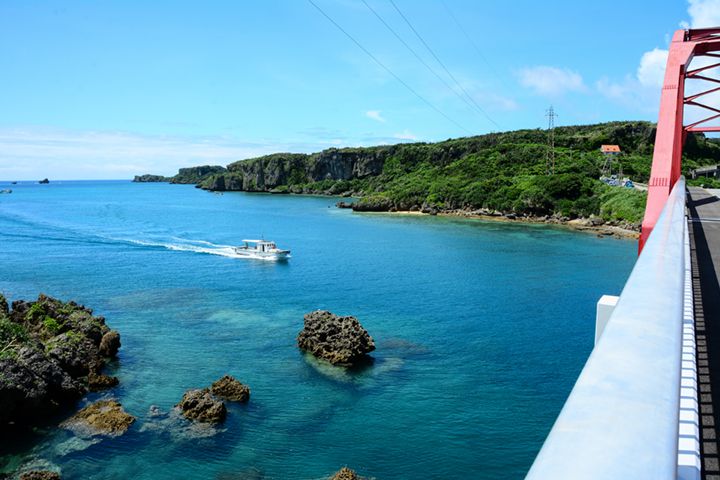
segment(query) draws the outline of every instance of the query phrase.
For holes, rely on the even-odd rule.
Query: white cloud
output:
[[[380,116],[380,112],[379,110],[376,110],[372,111],[367,111],[366,114],[367,117],[383,122],[387,121],[386,120]]]
[[[416,141],[418,140],[418,137],[414,135],[409,132],[409,129],[405,129],[405,131],[401,134],[395,134],[395,138],[402,139],[404,139]]]
[[[516,74],[519,76],[519,82],[522,86],[534,89],[535,93],[544,96],[557,96],[562,95],[568,92],[586,92],[587,88],[583,82],[582,76],[578,73],[566,68],[562,69],[548,66],[537,66],[520,69]]]
[[[660,49],[656,47],[653,51],[647,52],[642,56],[637,72],[637,78],[641,85],[645,87],[654,87],[661,88],[663,84],[665,72],[669,51]]]
[[[691,16],[691,22],[689,27],[694,29],[714,27],[720,25],[720,0],[689,0],[688,14]],[[688,22],[681,22],[681,26],[684,28],[688,28]]]
[[[627,75],[619,82],[614,82],[605,77],[596,83],[597,91],[610,100],[620,105],[636,109],[651,114],[651,118],[657,116],[668,57],[669,50],[656,48],[643,54],[635,75]],[[705,28],[720,25],[720,0],[688,0],[688,13],[691,19],[690,23],[684,21],[679,24],[683,28]],[[685,124],[693,122],[708,117],[697,107],[685,107]],[[686,81],[685,88],[686,96],[706,90],[707,85],[701,85],[697,81]],[[692,62],[691,69],[700,67],[710,64],[709,60],[704,57],[696,57]],[[717,103],[717,96],[713,94],[705,98],[704,103]],[[713,69],[703,73],[707,76],[717,78],[717,74]]]
[[[64,179],[122,179],[148,173],[170,176],[177,173],[178,168],[209,164],[224,166],[240,159],[288,150],[286,145],[246,141],[228,136],[151,135],[123,131],[77,130],[55,127],[31,125],[16,126],[0,126],[0,179],[29,180],[47,178]]]
[[[606,98],[616,104],[631,110],[635,110],[647,114],[649,119],[656,118],[659,107],[662,79],[659,85],[652,84],[646,85],[641,82],[636,76],[628,74],[620,82],[612,81],[604,76],[597,81],[595,85],[597,91]],[[648,75],[645,79],[646,82],[654,82],[656,78]]]

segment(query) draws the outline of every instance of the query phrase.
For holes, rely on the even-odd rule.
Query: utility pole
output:
[[[554,111],[552,104],[546,115],[549,119],[548,132],[548,145],[546,155],[546,175],[554,175],[555,160],[554,139],[554,117],[558,115],[554,113]]]

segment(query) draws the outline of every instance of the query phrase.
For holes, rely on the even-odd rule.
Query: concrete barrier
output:
[[[682,177],[674,187],[662,212],[598,341],[562,410],[526,478],[530,480],[623,479],[676,479],[678,474],[681,377],[686,269],[685,238],[687,225],[685,218],[685,181]]]

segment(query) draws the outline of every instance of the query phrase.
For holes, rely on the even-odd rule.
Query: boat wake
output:
[[[141,239],[123,238],[116,238],[113,240],[119,240],[133,244],[151,247],[159,247],[171,250],[192,252],[236,258],[251,258],[241,256],[236,253],[233,246],[216,244],[203,240],[195,240],[170,236],[165,237],[163,236],[149,234],[146,238]],[[251,257],[258,260],[275,261],[275,258],[259,258]]]
[[[11,235],[14,239],[48,240],[56,242],[82,242],[114,244],[118,242],[138,246],[223,256],[234,258],[256,258],[238,255],[232,245],[215,244],[204,240],[197,240],[168,235],[139,232],[89,232],[76,226],[65,225],[39,224],[31,220],[20,217],[10,218],[18,228],[12,230],[12,233],[0,232],[0,237]],[[274,261],[274,258],[258,258],[256,260],[267,260]]]
[[[155,247],[164,248],[170,250],[183,251],[231,257],[239,257],[233,250],[233,246],[227,245],[218,245],[202,240],[185,239],[171,236],[167,237],[152,235],[147,235],[147,237],[139,239],[135,238],[112,238],[115,240],[148,247]]]

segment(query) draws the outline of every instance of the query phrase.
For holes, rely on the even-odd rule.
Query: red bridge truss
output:
[[[701,132],[720,132],[720,127],[708,126],[707,122],[720,117],[720,105],[710,106],[701,102],[708,99],[703,96],[720,91],[720,80],[706,76],[709,70],[720,66],[720,54],[714,52],[720,51],[720,28],[680,30],[675,32],[670,48],[662,92],[647,204],[639,246],[640,253],[662,210],[672,188],[681,175],[682,148],[688,131]],[[684,105],[699,107],[710,112],[708,117],[683,127]],[[707,90],[685,97],[685,79],[699,80]],[[693,70],[688,69],[694,57],[710,57],[710,64]]]

